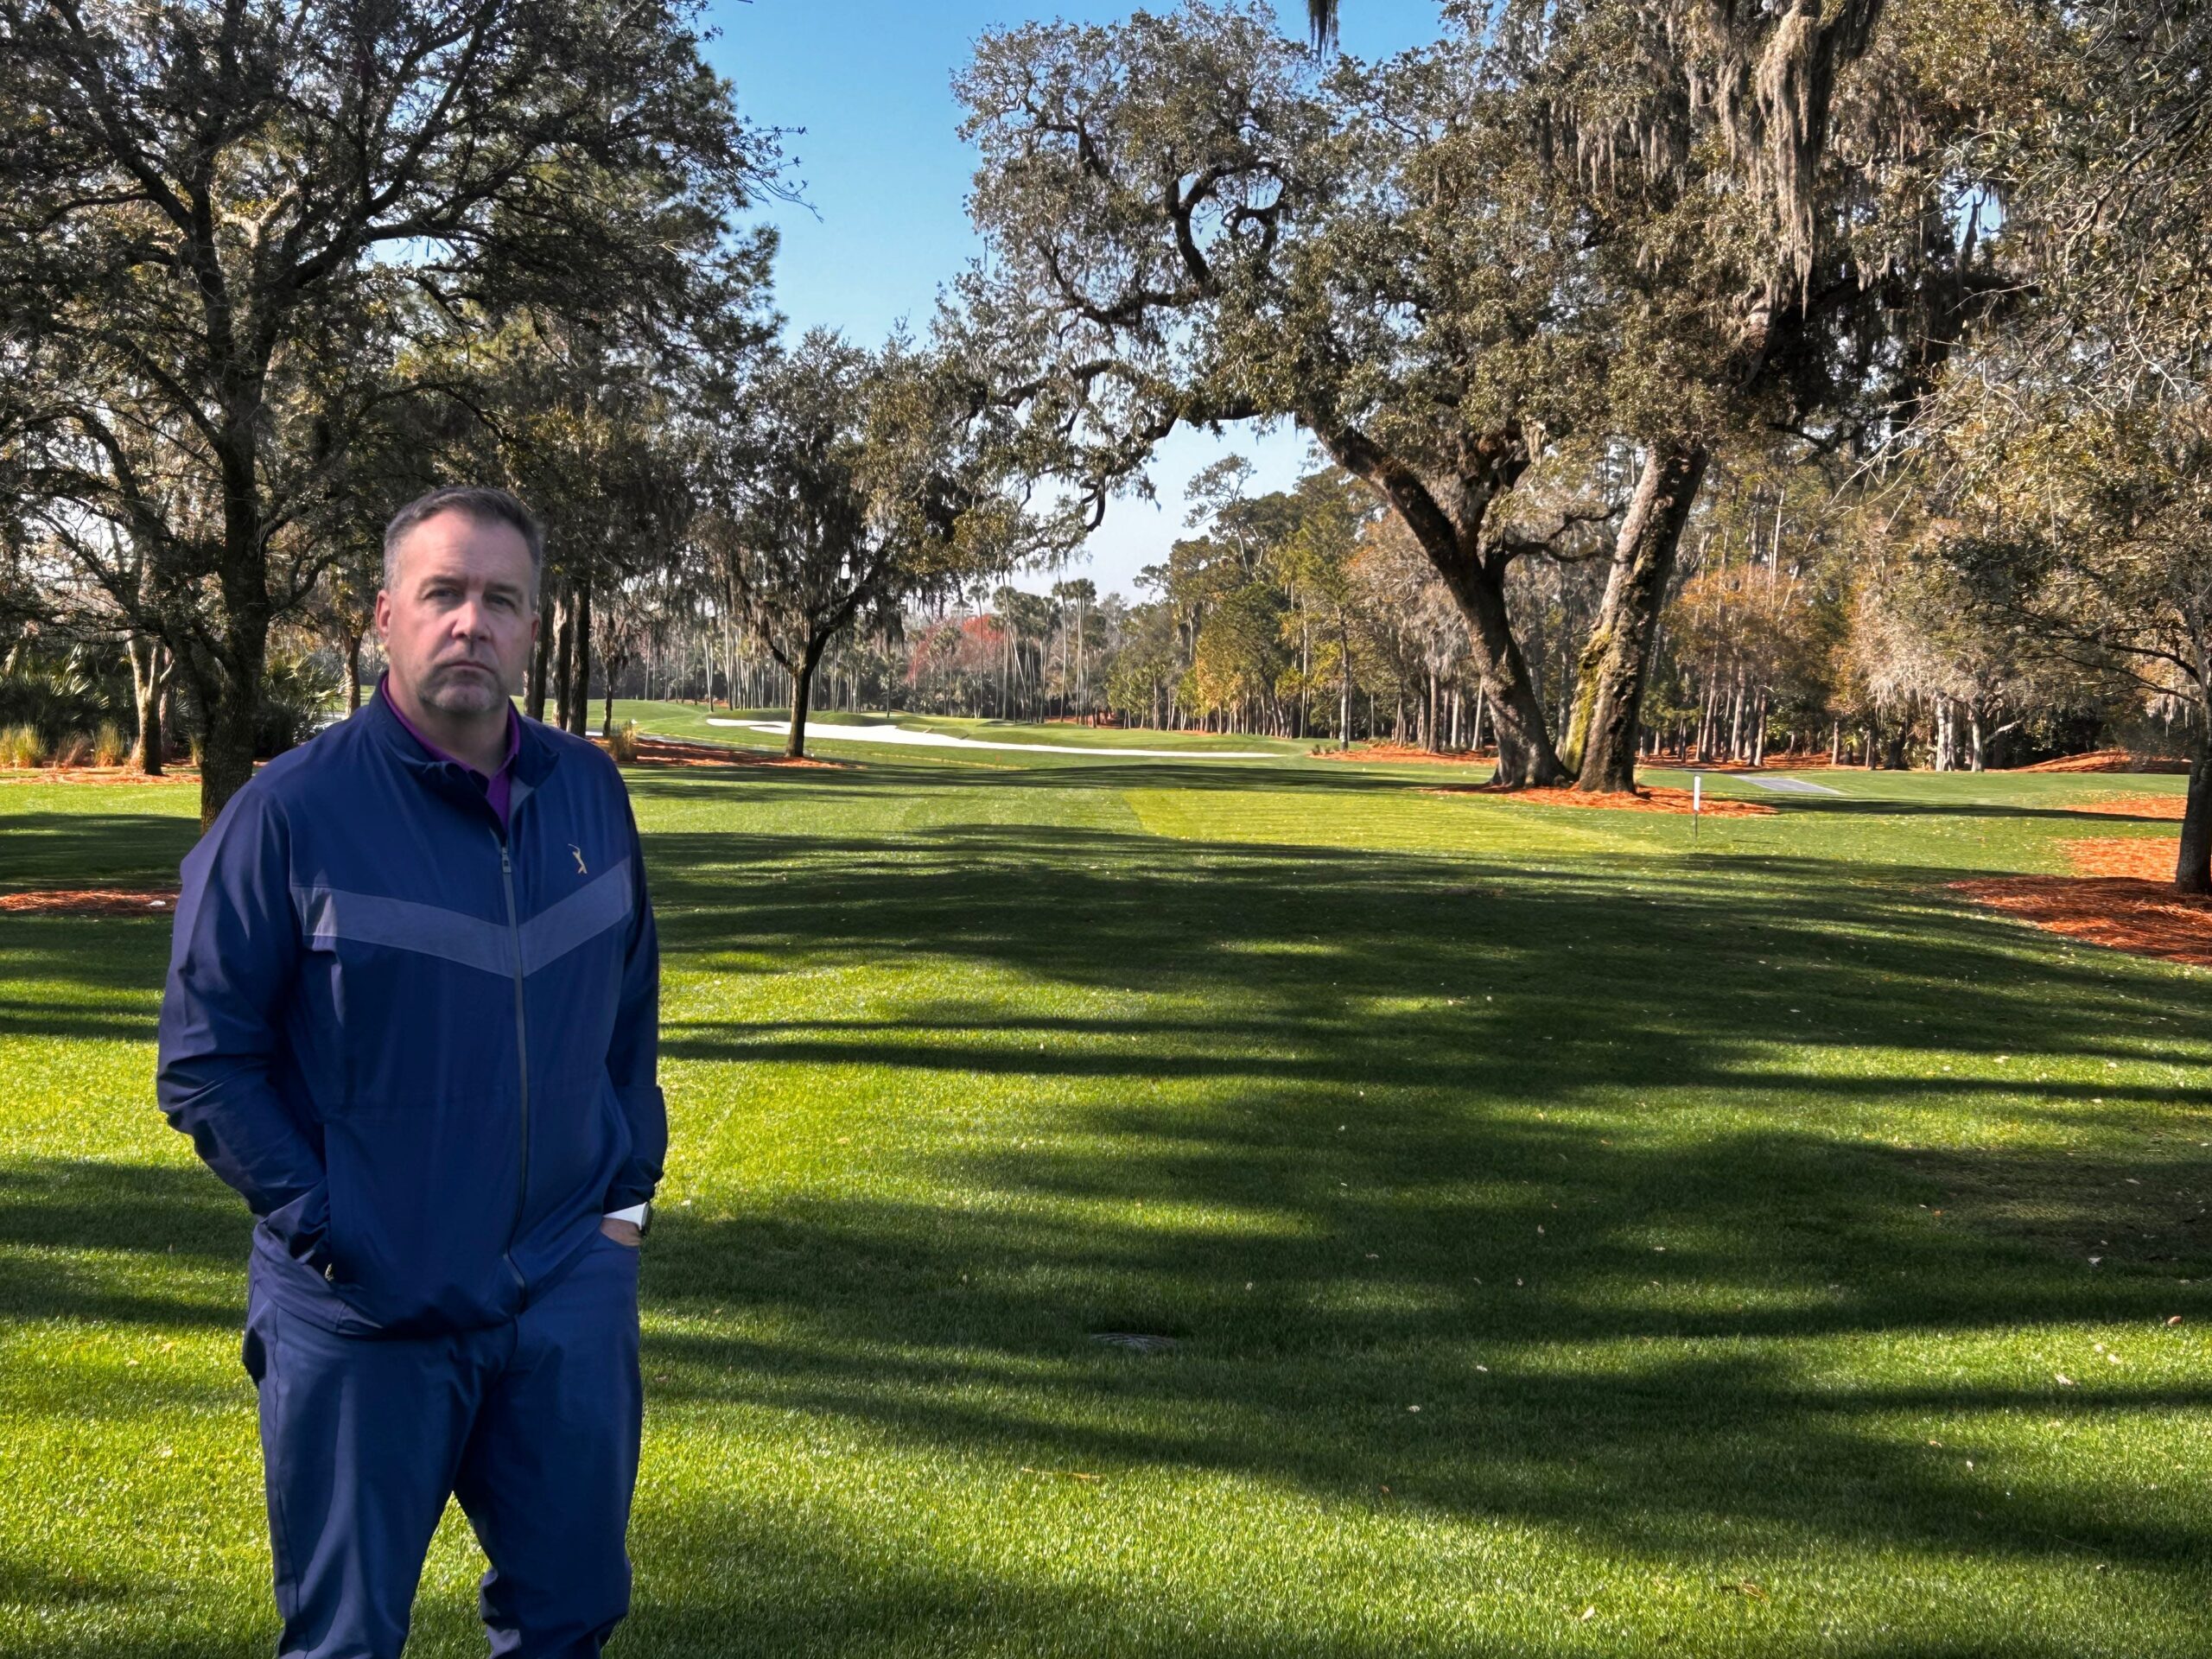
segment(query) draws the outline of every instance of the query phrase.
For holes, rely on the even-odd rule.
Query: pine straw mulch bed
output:
[[[2085,813],[2180,822],[2185,815],[2186,796],[2177,793],[2167,795],[2136,795],[2067,804],[2066,810]]]
[[[2159,836],[2083,839],[2065,843],[2065,851],[2081,874],[2074,876],[2024,875],[1955,882],[1950,887],[1986,907],[1997,909],[2039,928],[2133,954],[2212,968],[2212,899],[2178,894],[2172,888],[2176,844]]]
[[[1314,749],[1313,757],[1340,761],[1453,766],[1496,765],[1497,754],[1494,747],[1478,750],[1431,751],[1410,745],[1382,742],[1360,745],[1348,751],[1332,747]],[[1789,772],[1830,768],[1832,762],[1827,750],[1801,753],[1776,752],[1757,766],[1743,761],[1691,761],[1663,756],[1650,757],[1638,763],[1643,767],[1667,770],[1692,770],[1713,773]]]
[[[58,783],[91,785],[198,785],[198,768],[169,765],[160,776],[149,777],[127,767],[86,766],[22,767],[0,767],[0,784]]]
[[[64,916],[104,916],[159,914],[167,915],[173,908],[176,894],[175,888],[141,890],[99,888],[93,889],[39,889],[0,893],[0,912]]]
[[[2010,770],[2025,773],[2185,773],[2188,768],[2186,761],[2138,756],[2124,749],[2107,749],[2058,758]]]
[[[1693,810],[1692,791],[1649,785],[1634,792],[1586,793],[1567,788],[1526,788],[1510,791],[1488,785],[1465,785],[1422,788],[1419,793],[1440,796],[1481,796],[1531,804],[1690,815]],[[1700,810],[1704,816],[1729,817],[1775,816],[1778,809],[1764,803],[1706,796]]]
[[[849,769],[850,765],[809,757],[795,760],[781,755],[715,744],[655,737],[641,737],[638,741],[637,765],[649,766],[698,767],[722,766],[839,769]],[[605,739],[592,740],[605,749]]]

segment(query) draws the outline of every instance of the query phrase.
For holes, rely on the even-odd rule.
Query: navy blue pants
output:
[[[244,1357],[257,1391],[283,1659],[399,1659],[425,1554],[449,1496],[457,1497],[491,1563],[479,1597],[493,1655],[547,1659],[596,1655],[628,1607],[631,1576],[624,1543],[638,1461],[641,1421],[636,1250],[600,1236],[569,1274],[510,1324],[423,1339],[340,1337],[277,1306],[252,1273]]]

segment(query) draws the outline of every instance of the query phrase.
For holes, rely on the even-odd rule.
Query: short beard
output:
[[[426,707],[450,715],[480,715],[488,714],[510,700],[512,693],[496,683],[469,675],[448,677],[434,672],[417,689],[418,700]]]

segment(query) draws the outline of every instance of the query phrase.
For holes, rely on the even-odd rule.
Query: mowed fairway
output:
[[[2207,1241],[2212,975],[2076,945],[1970,908],[1944,884],[1970,872],[2063,870],[2063,840],[2173,830],[2078,805],[2179,788],[2179,779],[1835,775],[1841,797],[1768,797],[1775,817],[1689,821],[1427,794],[1441,773],[1311,760],[1134,762],[1076,744],[1069,757],[824,747],[844,768],[633,771],[665,948],[664,1068],[675,1147],[643,1274],[648,1438],[633,1533],[637,1608],[612,1650],[641,1656],[2202,1655],[2212,1650],[2212,1249]],[[151,1104],[152,1039],[168,927],[162,913],[113,919],[0,915],[0,1650],[16,1659],[258,1654],[273,1645],[252,1392],[238,1363],[248,1220]],[[129,886],[163,880],[192,839],[191,789],[0,785],[0,887]],[[430,1558],[410,1654],[476,1654],[474,1541],[453,1512]],[[707,735],[697,710],[634,709],[649,730]],[[1096,1342],[1099,1332],[1171,1338],[1151,1351]]]

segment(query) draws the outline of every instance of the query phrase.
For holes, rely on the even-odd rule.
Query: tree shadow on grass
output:
[[[670,1021],[664,1047],[678,1058],[840,1061],[1154,1077],[1200,1071],[1425,1084],[1465,1094],[1565,1097],[1599,1086],[1691,1084],[1877,1096],[1896,1090],[2079,1098],[2080,1088],[2037,1069],[2052,1059],[2107,1056],[2201,1066],[2212,1050],[2188,1035],[2212,1003],[2212,980],[2045,938],[1952,900],[1941,887],[1955,873],[1876,865],[1847,883],[1822,861],[1770,858],[1719,866],[1663,855],[1616,855],[1556,870],[1487,859],[1219,843],[1182,845],[1101,830],[957,826],[871,839],[659,834],[652,840],[665,945],[677,963],[693,953],[731,979],[728,1017]],[[927,1006],[880,1018],[779,1024],[747,1010],[747,976],[893,961],[916,955],[1080,991],[1182,999],[1171,1012],[1083,1013],[1088,1029],[1000,1007]],[[2113,1100],[2187,1102],[2190,1089],[2131,1082],[2100,1090]],[[1818,1062],[1864,1049],[1888,1053],[1883,1070]],[[2006,1062],[1948,1075],[1939,1066],[2002,1052]],[[1901,1056],[1942,1051],[1923,1070]]]
[[[243,1276],[253,1220],[233,1193],[207,1172],[193,1166],[41,1158],[0,1162],[0,1314],[16,1321],[63,1319],[163,1325],[234,1326],[244,1306]],[[236,1295],[208,1295],[206,1275],[210,1269],[236,1271],[241,1281]],[[79,1253],[138,1258],[129,1271],[117,1274]],[[180,1269],[180,1281],[166,1291],[149,1287],[168,1267]]]
[[[1689,1147],[1611,1147],[1583,1125],[1402,1109],[1340,1135],[1315,1103],[1285,1096],[1245,1112],[1113,1110],[1073,1127],[1090,1150],[953,1160],[944,1207],[821,1197],[726,1220],[673,1216],[646,1267],[651,1305],[683,1318],[648,1341],[670,1402],[763,1405],[861,1417],[910,1444],[1054,1468],[1210,1468],[1363,1502],[1380,1488],[1446,1515],[1522,1519],[1677,1561],[1758,1536],[1810,1548],[1825,1540],[2029,1558],[2068,1552],[2177,1567],[2202,1559],[2201,1529],[2145,1513],[2127,1494],[2044,1485],[1993,1448],[1964,1471],[1990,1427],[1956,1420],[2032,1410],[2072,1427],[2200,1411],[2212,1401],[2202,1378],[2123,1383],[2065,1326],[2132,1325],[2131,1363],[2156,1368],[2166,1318],[2212,1265],[2202,1242],[2173,1236],[2172,1191],[2202,1202],[2202,1170],[2190,1158],[2071,1160],[2056,1153],[1909,1154],[1801,1135],[1737,1135]],[[1144,1357],[1098,1348],[1092,1333],[1119,1329],[1174,1337],[1174,1354]],[[2047,1329],[2034,1351],[1954,1361],[1949,1344]],[[1948,1457],[1925,1450],[1920,1424],[1943,1426]],[[2165,1185],[2132,1201],[2124,1170]]]
[[[2177,1652],[2203,1630],[2204,1535],[2194,1509],[2147,1504],[2133,1484],[2027,1453],[2006,1424],[2028,1416],[2054,1425],[2053,1445],[2186,1440],[2212,1385],[2158,1358],[2176,1273],[2202,1274],[2204,1251],[2152,1271],[2121,1251],[2092,1271],[2081,1241],[2167,1224],[2166,1206],[2202,1176],[2192,1159],[1909,1151],[1797,1134],[1737,1134],[1687,1146],[1618,1145],[1575,1118],[1382,1104],[1341,1132],[1325,1103],[1286,1091],[1230,1109],[1096,1109],[1072,1127],[1087,1153],[1001,1151],[941,1160],[942,1202],[800,1194],[732,1216],[670,1211],[643,1266],[650,1409],[664,1429],[728,1433],[764,1411],[865,1429],[864,1441],[913,1460],[951,1459],[971,1490],[1053,1468],[1099,1473],[1109,1501],[1195,1472],[1408,1523],[1533,1529],[1613,1560],[1726,1580],[1775,1564],[1912,1553],[1936,1576],[1980,1560],[2059,1570],[2110,1564],[2171,1596]],[[734,1496],[675,1465],[658,1472],[640,1518],[641,1592],[631,1642],[659,1653],[963,1651],[1111,1631],[1115,1652],[1191,1652],[1115,1597],[954,1557],[870,1563],[869,1545],[772,1487]],[[244,1249],[241,1221],[196,1171],[100,1163],[10,1169],[3,1195],[7,1247],[123,1249],[207,1264]],[[1363,1655],[1479,1647],[1337,1632],[1299,1650]],[[1204,1650],[1262,1656],[1270,1641],[1221,1601]],[[12,1317],[110,1319],[111,1299],[95,1294],[6,1307]],[[1917,1651],[2051,1653],[2024,1618],[1980,1649],[1934,1641]],[[1100,1330],[1161,1332],[1180,1344],[1163,1356],[1100,1348]],[[2124,1348],[2132,1370],[2091,1371],[2086,1325]],[[1978,1352],[1962,1344],[2030,1332],[2032,1352]],[[1835,1592],[1847,1624],[1870,1610]]]
[[[153,812],[64,812],[35,810],[0,813],[0,890],[47,887],[174,886],[181,860],[199,836],[196,818]]]

